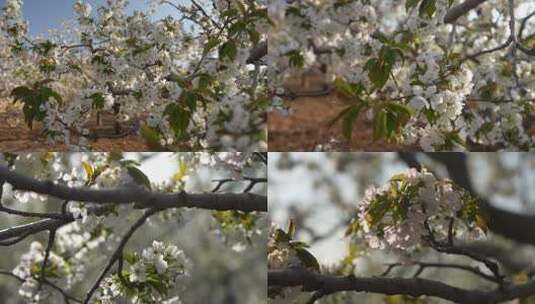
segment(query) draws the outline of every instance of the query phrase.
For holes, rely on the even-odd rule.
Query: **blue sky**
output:
[[[32,36],[39,34],[46,35],[49,28],[59,28],[63,21],[74,18],[74,13],[72,8],[76,0],[23,0],[23,14],[26,20],[29,21],[29,29]],[[128,8],[131,13],[134,10],[141,10],[146,9],[150,0],[131,0]],[[176,10],[168,5],[164,5],[158,11],[156,17],[161,17],[169,15],[177,16]],[[104,4],[106,0],[86,0],[83,2],[91,4],[94,10],[100,5]],[[0,6],[4,8],[6,0],[0,0]]]

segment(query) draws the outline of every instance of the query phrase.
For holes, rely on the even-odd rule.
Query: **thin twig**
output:
[[[40,290],[42,286],[43,281],[46,279],[46,268],[49,260],[50,254],[54,244],[56,234],[56,230],[55,229],[51,229],[50,231],[49,229],[49,237],[46,250],[45,249],[45,254],[43,262],[41,267],[41,271],[39,279],[39,283],[38,290]]]
[[[43,213],[29,212],[21,211],[5,207],[0,204],[0,212],[4,212],[13,215],[17,215],[25,217],[45,218],[54,219],[58,219],[63,220],[68,218],[69,217],[64,214],[52,213]]]
[[[117,248],[110,259],[108,263],[102,272],[97,280],[93,285],[89,291],[83,303],[88,304],[92,296],[98,288],[100,284],[107,274],[113,265],[119,258],[122,254],[124,248],[137,229],[141,227],[149,217],[163,209],[155,208],[146,211],[130,228],[126,234],[122,238]]]

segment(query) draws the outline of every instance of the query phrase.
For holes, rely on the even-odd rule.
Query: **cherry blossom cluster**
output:
[[[41,243],[37,242],[33,242],[30,246],[30,250],[21,256],[21,262],[13,270],[13,274],[25,279],[19,290],[19,294],[25,299],[27,303],[38,303],[46,299],[50,296],[50,292],[42,287],[38,280],[41,272],[40,266],[44,259],[44,249]],[[48,267],[49,272],[54,272],[47,275],[50,277],[58,278],[63,277],[67,274],[68,270],[66,262],[64,259],[53,253],[51,253],[49,258]]]
[[[106,304],[116,303],[119,301],[129,301],[132,303],[159,303],[163,301],[167,301],[167,303],[180,303],[179,298],[175,296],[170,299],[166,296],[171,288],[179,281],[189,276],[191,269],[191,263],[182,250],[179,250],[177,246],[163,243],[164,242],[154,241],[151,247],[144,249],[141,255],[135,253],[124,256],[129,265],[122,273],[106,278],[101,286],[97,299],[97,303]]]
[[[0,25],[2,86],[0,95],[24,102],[25,117],[30,126],[33,120],[41,121],[45,133],[50,140],[61,140],[74,149],[90,148],[91,131],[87,128],[89,120],[95,118],[96,112],[111,111],[118,122],[142,121],[137,131],[150,142],[158,145],[184,148],[250,151],[265,150],[265,68],[248,60],[251,52],[262,43],[267,26],[267,16],[262,3],[238,0],[224,1],[224,5],[212,5],[212,1],[201,1],[186,5],[178,5],[172,1],[154,1],[152,8],[144,12],[136,11],[130,15],[125,11],[129,1],[107,1],[105,5],[94,9],[88,3],[78,0],[73,8],[77,18],[78,31],[65,37],[35,38],[27,37],[25,24],[21,18],[22,0],[9,0],[6,4]],[[152,15],[158,5],[174,6],[185,18],[177,20],[170,16],[154,21]]]
[[[43,284],[41,276],[43,272],[47,281],[68,290],[83,280],[89,268],[88,259],[90,253],[98,249],[108,238],[110,231],[103,226],[96,227],[90,231],[76,223],[61,227],[56,233],[55,245],[50,252],[44,273],[42,267],[45,256],[45,249],[40,242],[33,242],[30,246],[29,251],[21,256],[20,262],[13,270],[13,274],[25,280],[19,290],[19,294],[24,298],[27,303],[42,303],[48,299],[52,294],[53,289],[47,284]]]
[[[379,188],[371,187],[366,191],[364,199],[359,203],[357,216],[353,220],[348,230],[348,234],[362,236],[370,248],[375,249],[389,250],[402,253],[410,252],[422,245],[432,245],[431,242],[448,242],[454,239],[465,239],[473,240],[481,237],[486,230],[486,226],[484,217],[479,209],[478,201],[465,190],[446,179],[442,180],[438,179],[431,173],[424,169],[420,171],[413,168],[392,177],[388,183]]]
[[[535,92],[533,86],[535,79],[533,60],[526,54],[515,49],[514,45],[486,54],[471,56],[481,51],[497,47],[509,38],[511,14],[507,0],[484,1],[477,10],[459,18],[458,25],[443,22],[447,12],[461,1],[436,0],[428,1],[384,1],[336,0],[320,1],[273,1],[268,6],[269,14],[275,25],[269,35],[270,47],[268,58],[271,99],[271,110],[279,109],[285,112],[284,96],[292,94],[284,86],[286,79],[298,77],[303,71],[327,68],[326,77],[338,90],[354,100],[360,112],[369,110],[378,128],[396,125],[391,131],[379,133],[384,137],[409,145],[419,145],[424,151],[447,150],[462,150],[475,146],[483,146],[495,149],[524,150],[531,149],[534,139],[525,128],[529,114],[533,113]],[[390,104],[405,106],[410,117],[389,110]],[[516,1],[516,32],[523,17],[520,8],[523,1]],[[525,36],[533,26],[528,21],[523,29]],[[493,24],[493,29],[480,31],[473,29],[486,28],[488,24]]]

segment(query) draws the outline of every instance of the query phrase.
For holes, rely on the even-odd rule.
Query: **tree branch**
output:
[[[90,202],[100,204],[121,204],[136,203],[136,207],[141,208],[176,208],[185,207],[215,210],[237,210],[246,212],[259,211],[267,211],[267,197],[251,193],[160,193],[148,192],[141,187],[131,188],[124,188],[100,190],[95,190],[87,188],[77,188],[64,186],[55,184],[50,181],[42,181],[29,177],[20,174],[10,170],[4,166],[0,166],[0,179],[10,183],[14,188],[53,196],[65,200],[84,202]]]
[[[389,264],[385,272],[380,276],[385,276],[389,273],[396,267],[407,266],[409,267],[414,266],[418,266],[417,272],[414,275],[414,277],[418,277],[426,268],[446,268],[462,270],[472,273],[494,283],[500,283],[494,276],[490,276],[480,271],[478,267],[474,267],[466,265],[457,264],[449,263],[439,263],[417,262],[412,262],[407,265],[400,263],[393,263]]]
[[[446,14],[444,18],[444,22],[447,23],[452,23],[456,21],[457,19],[466,14],[471,10],[475,8],[482,3],[486,1],[487,0],[468,0],[450,9]]]
[[[246,63],[251,64],[257,62],[267,55],[268,51],[268,46],[267,41],[261,41],[257,46],[250,50],[248,60],[247,58]]]
[[[47,219],[41,220],[27,224],[25,224],[0,230],[0,241],[7,241],[17,237],[16,241],[12,241],[13,244],[23,240],[25,238],[30,235],[41,232],[46,230],[57,229],[62,226],[75,220],[71,215],[70,220],[51,219]]]
[[[380,277],[366,278],[359,278],[351,276],[345,277],[339,277],[331,275],[324,275],[311,272],[301,269],[290,269],[286,270],[272,270],[268,272],[268,286],[278,286],[285,287],[302,286],[304,291],[321,291],[326,294],[342,291],[370,292],[388,295],[407,295],[415,297],[424,296],[436,297],[459,303],[470,303],[474,304],[485,303],[496,303],[535,294],[535,279],[523,285],[513,285],[507,286],[504,290],[494,289],[489,291],[475,290],[469,290],[451,286],[440,282],[424,279],[415,278],[411,279],[397,278],[384,278]]]

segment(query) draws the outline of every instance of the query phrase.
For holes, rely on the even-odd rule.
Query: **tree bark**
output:
[[[320,291],[324,294],[328,294],[343,291],[369,292],[390,295],[409,295],[414,297],[423,296],[437,297],[458,303],[469,303],[473,304],[486,303],[495,303],[528,296],[535,294],[535,279],[523,285],[511,285],[503,288],[505,290],[496,289],[488,291],[474,290],[469,290],[451,286],[440,282],[424,279],[415,278],[411,279],[399,278],[389,278],[379,277],[365,278],[349,276],[345,277],[340,277],[329,275],[318,274],[301,269],[289,269],[287,270],[272,270],[268,272],[268,286],[279,286],[283,287],[302,286],[304,291]]]

